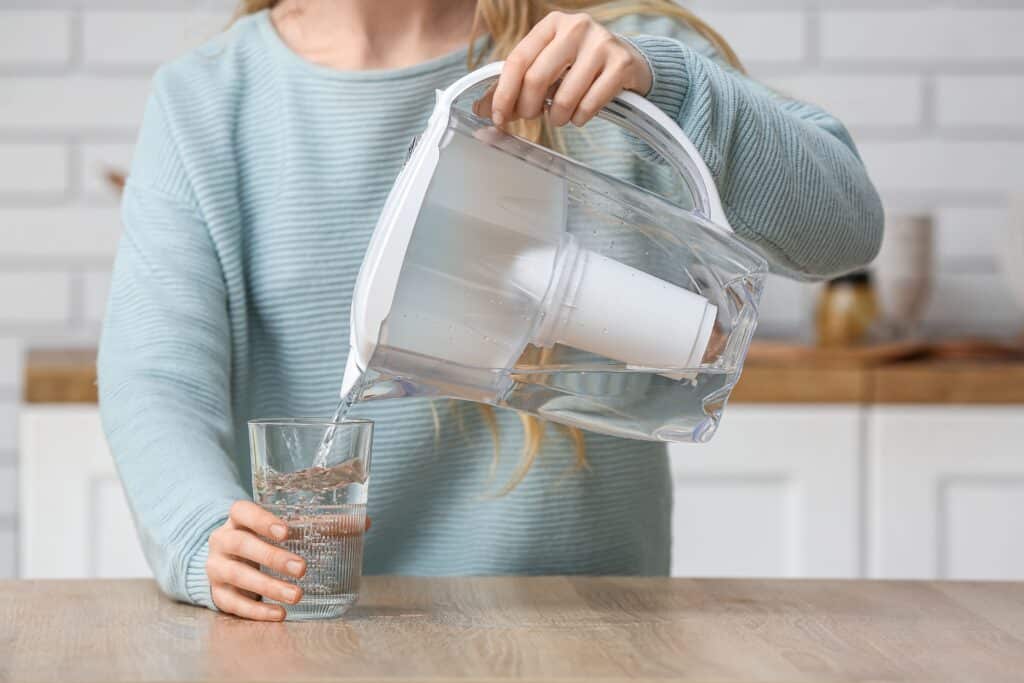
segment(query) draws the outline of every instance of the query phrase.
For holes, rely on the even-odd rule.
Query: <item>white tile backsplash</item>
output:
[[[140,122],[149,90],[149,78],[75,74],[64,76],[48,76],[0,77],[0,133],[12,132],[47,133],[87,130],[98,131],[127,131],[126,139],[131,140]]]
[[[17,553],[17,548],[16,537],[14,529],[5,529],[0,526],[0,579],[11,579],[17,577],[17,567],[16,563]]]
[[[937,264],[940,269],[971,266],[991,269],[999,231],[1003,230],[1008,218],[1006,210],[1001,207],[941,207],[935,213]]]
[[[883,76],[877,75],[841,75],[822,73],[782,77],[768,79],[768,83],[783,93],[821,106],[851,127],[864,126],[911,127],[921,124],[923,117],[923,78],[915,75]]]
[[[0,10],[0,66],[22,66],[26,67],[47,66],[62,66],[68,63],[71,58],[72,34],[72,14],[66,11]]]
[[[949,140],[926,137],[915,139],[876,141],[862,141],[860,150],[874,181],[883,191],[924,192],[946,195],[972,193],[1003,194],[1024,187],[1024,140]]]
[[[958,128],[987,126],[1024,129],[1024,76],[1014,75],[972,75],[944,75],[936,78],[936,119],[939,125]]]
[[[59,197],[66,192],[68,176],[68,154],[66,145],[53,143],[28,144],[24,143],[4,144],[0,142],[0,195],[26,194]]]
[[[946,64],[981,64],[1009,60],[1024,60],[1024,12],[1019,8],[952,8],[933,3],[927,6],[901,11],[898,7],[916,4],[905,0],[883,3],[884,7],[827,10],[822,13],[820,43],[822,56],[826,59],[877,64],[898,64],[903,61]]]
[[[82,280],[82,294],[83,298],[82,309],[82,316],[85,323],[92,324],[98,324],[102,321],[106,306],[111,280],[111,272],[107,270],[95,270],[84,273]]]
[[[12,396],[0,397],[0,461],[3,456],[12,452],[17,448],[17,417],[18,399]]]
[[[800,11],[775,10],[759,11],[755,9],[736,11],[710,9],[701,13],[701,17],[723,35],[728,37],[729,42],[745,62],[752,65],[798,63],[805,57],[807,48],[806,15]]]
[[[4,390],[10,390],[20,385],[20,379],[22,368],[22,340],[15,337],[6,337],[0,336],[0,396]]]
[[[17,496],[18,490],[16,466],[14,462],[5,462],[0,458],[0,520],[12,518],[15,516],[17,509]]]
[[[0,271],[0,316],[0,326],[51,324],[61,325],[69,320],[71,309],[71,277],[67,272],[57,271]]]
[[[967,328],[981,333],[998,334],[1024,329],[1024,313],[1018,308],[1001,273],[964,273],[938,272],[931,291],[930,302],[925,314],[925,327],[945,336],[959,329]]]
[[[230,11],[215,12],[191,10],[183,11],[101,11],[86,12],[83,22],[83,62],[89,66],[130,66],[148,68],[154,67],[211,38],[226,26],[230,17]]]
[[[120,212],[116,206],[104,207],[69,207],[0,209],[0,236],[5,244],[4,252],[0,252],[0,263],[29,259],[35,262],[86,262],[107,265],[112,261],[121,231]]]

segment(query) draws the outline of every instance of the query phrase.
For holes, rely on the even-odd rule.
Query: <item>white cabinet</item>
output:
[[[874,577],[975,579],[1024,579],[1024,407],[968,407],[964,406],[918,407],[879,406],[869,410],[867,455],[870,464],[869,573]]]
[[[860,516],[862,411],[856,406],[762,406],[735,405],[727,410],[721,430],[707,446],[677,445],[670,446],[675,492],[673,520],[673,574],[678,576],[851,577],[860,574]]]
[[[19,539],[20,577],[32,578],[134,577],[150,575],[135,533],[133,522],[102,431],[98,409],[93,405],[66,404],[23,407],[20,420],[19,487]]]
[[[710,444],[670,446],[674,493],[672,573],[681,576],[838,577],[1024,579],[1024,407],[759,405],[739,404],[728,408],[722,430]],[[22,407],[19,500],[20,575],[26,577],[149,576],[101,427],[97,408],[89,405],[34,406]]]

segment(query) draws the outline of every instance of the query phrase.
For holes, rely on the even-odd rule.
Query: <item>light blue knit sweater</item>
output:
[[[208,534],[224,521],[232,500],[250,497],[246,421],[253,417],[329,415],[335,405],[347,354],[349,303],[355,277],[383,201],[404,160],[409,141],[425,124],[435,92],[465,73],[465,50],[408,69],[342,73],[302,61],[278,38],[266,12],[242,19],[222,36],[158,71],[122,203],[125,228],[116,263],[99,359],[101,407],[105,428],[149,561],[166,593],[183,600],[210,605],[205,569]],[[671,486],[664,446],[588,434],[589,471],[572,471],[573,445],[563,433],[549,428],[539,462],[520,486],[504,499],[486,497],[503,483],[522,445],[520,421],[508,410],[498,413],[503,470],[489,479],[493,440],[476,407],[442,402],[439,435],[429,406],[420,400],[368,404],[357,412],[377,421],[369,511],[375,523],[366,545],[366,572],[415,574],[546,573],[665,574],[669,565]],[[882,216],[879,202],[844,127],[818,108],[786,100],[716,62],[709,46],[694,34],[664,20],[629,19],[615,27],[632,38],[654,67],[655,82],[650,97],[690,135],[718,181],[729,218],[740,235],[768,252],[776,270],[799,275],[826,275],[870,261],[880,242]],[[629,171],[634,143],[615,131],[582,142],[569,131],[572,154],[608,170]]]

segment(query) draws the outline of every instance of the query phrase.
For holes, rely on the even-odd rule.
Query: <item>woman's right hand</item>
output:
[[[212,533],[209,540],[209,552],[206,568],[214,604],[223,612],[249,619],[264,621],[282,621],[285,617],[285,609],[278,605],[261,602],[261,598],[267,598],[287,604],[295,604],[302,598],[302,591],[300,587],[286,581],[274,578],[260,571],[259,566],[270,568],[281,575],[301,578],[307,569],[303,558],[275,546],[263,539],[286,540],[288,533],[287,525],[281,519],[251,501],[239,500],[232,505],[227,522]]]

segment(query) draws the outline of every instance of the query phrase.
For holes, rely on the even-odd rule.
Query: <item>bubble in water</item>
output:
[[[604,328],[602,331],[602,334],[608,334],[609,331],[608,328]]]

